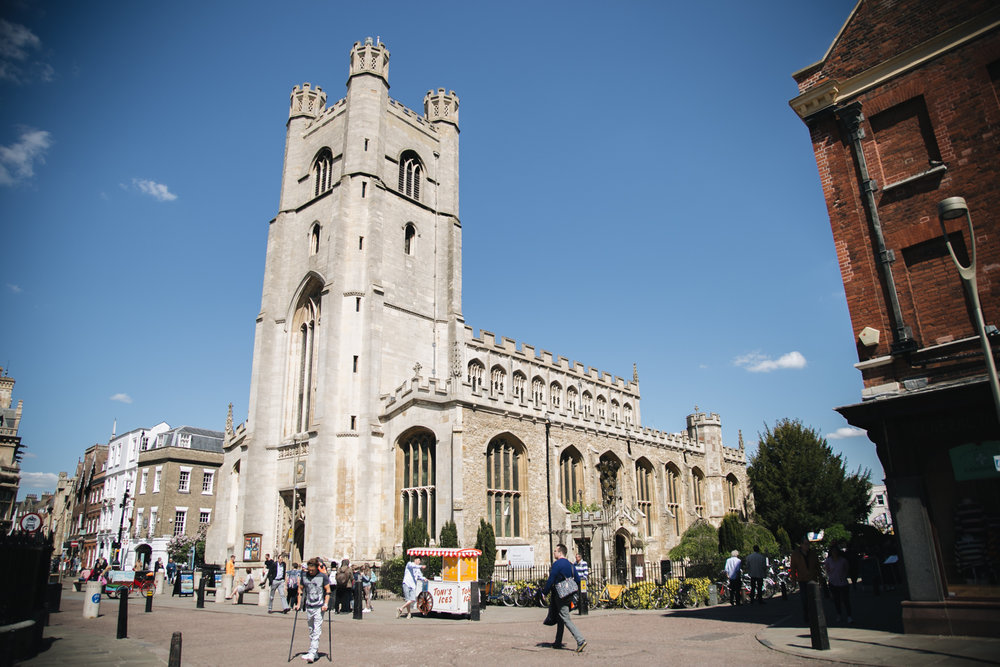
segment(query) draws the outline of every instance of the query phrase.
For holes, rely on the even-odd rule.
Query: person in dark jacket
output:
[[[565,579],[573,579],[579,588],[580,578],[572,564],[566,557],[567,549],[565,545],[558,543],[553,552],[554,561],[550,570],[550,574],[542,592],[543,594],[550,594],[550,616],[554,617],[557,627],[553,648],[563,648],[562,635],[567,627],[577,643],[576,652],[582,652],[586,646],[586,641],[571,621],[570,612],[573,595],[560,600],[554,586]]]

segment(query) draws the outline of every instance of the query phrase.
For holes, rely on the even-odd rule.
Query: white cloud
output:
[[[24,458],[37,458],[37,455],[31,452],[24,452],[23,455]]]
[[[15,284],[7,283],[6,285],[9,290],[13,293],[17,294],[22,292],[23,291],[21,287]]]
[[[8,146],[0,146],[0,185],[11,186],[31,178],[34,174],[34,163],[44,163],[44,155],[52,143],[50,132],[28,128],[21,128],[19,140]]]
[[[133,185],[138,188],[141,192],[150,196],[159,201],[174,201],[178,196],[170,192],[167,185],[161,184],[151,180],[141,179],[133,179]]]
[[[805,358],[799,351],[792,351],[781,356],[777,360],[773,360],[769,357],[758,352],[754,352],[738,357],[733,361],[734,365],[746,368],[749,372],[769,372],[781,369],[802,369],[808,364]]]
[[[824,435],[828,439],[844,439],[862,436],[867,436],[867,431],[865,430],[854,427],[842,427],[831,433]]]
[[[41,48],[41,40],[29,29],[25,26],[0,19],[0,80],[7,81],[17,84],[23,84],[35,79],[50,83],[54,77],[54,68],[47,63],[31,60],[31,53]]]
[[[132,399],[128,394],[124,393],[116,393],[110,397],[110,400],[124,403],[128,404],[132,404]]]
[[[54,490],[58,481],[58,475],[54,473],[34,472],[20,472],[21,487],[24,488]]]

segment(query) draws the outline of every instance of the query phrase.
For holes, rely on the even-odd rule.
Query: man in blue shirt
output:
[[[560,600],[553,586],[565,579],[573,579],[579,588],[580,578],[572,564],[566,559],[567,549],[565,545],[558,543],[553,552],[554,561],[551,568],[549,577],[543,589],[543,594],[550,594],[550,615],[555,616],[557,629],[553,648],[563,648],[562,640],[564,629],[568,627],[577,643],[576,652],[582,652],[586,645],[586,641],[571,621],[570,612],[572,596]]]

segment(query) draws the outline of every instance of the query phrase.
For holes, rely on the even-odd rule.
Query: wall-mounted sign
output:
[[[246,534],[244,540],[244,547],[243,562],[259,562],[261,559],[261,545],[262,535],[254,533],[252,534]]]
[[[978,443],[968,443],[952,448],[949,453],[956,481],[963,481],[977,479],[1000,479],[1000,442],[995,440]]]
[[[525,545],[521,546],[510,546],[506,548],[506,554],[509,565],[514,566],[525,566],[532,567],[535,565],[534,558],[534,547],[530,545]]]
[[[28,513],[21,517],[19,524],[22,531],[34,533],[42,527],[42,519],[40,515],[36,513]]]

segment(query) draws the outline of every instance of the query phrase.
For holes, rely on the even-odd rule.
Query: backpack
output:
[[[346,568],[342,568],[336,573],[335,578],[337,585],[346,587],[350,584],[353,578],[352,574],[350,570]]]
[[[290,570],[286,575],[286,584],[288,588],[297,588],[299,581],[299,576],[298,572],[294,570]]]

